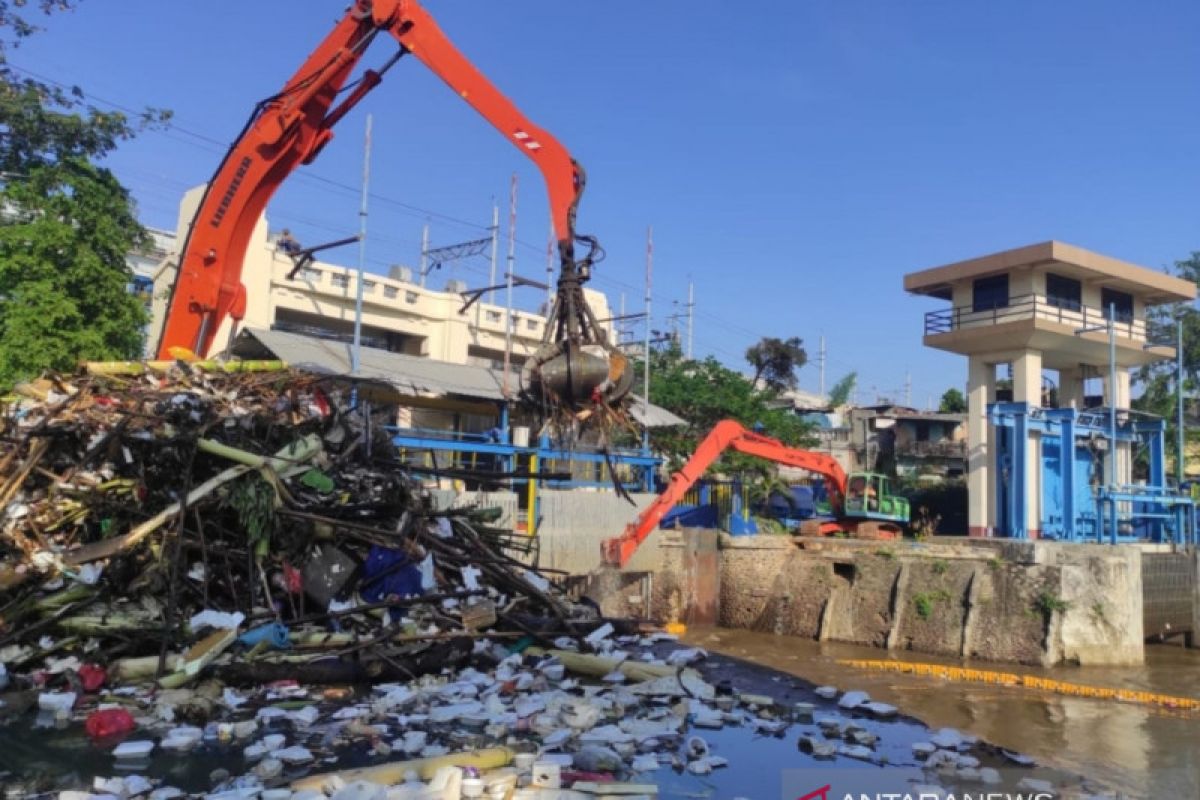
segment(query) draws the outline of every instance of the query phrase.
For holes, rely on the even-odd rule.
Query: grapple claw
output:
[[[553,402],[575,409],[598,402],[614,405],[627,395],[633,383],[633,374],[627,359],[617,351],[610,351],[600,345],[580,345],[565,341],[543,345],[526,363],[521,373],[521,389],[526,398],[539,403]]]

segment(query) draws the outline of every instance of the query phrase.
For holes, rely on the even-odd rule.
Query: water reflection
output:
[[[856,670],[836,663],[838,658],[886,658],[884,651],[863,647],[727,629],[689,630],[688,643],[785,671],[816,683],[865,690],[874,698],[893,704],[934,727],[949,726],[971,732],[995,744],[1028,754],[1041,761],[1079,773],[1138,797],[1200,797],[1200,714],[1190,713],[979,684],[957,683],[910,675]],[[1050,675],[1059,680],[1102,686],[1139,689],[1171,695],[1200,696],[1200,652],[1169,646],[1148,647],[1146,664],[1139,667],[1068,667],[1051,670],[976,662],[973,666],[1029,674]],[[900,660],[961,665],[972,663],[909,652],[892,655]]]

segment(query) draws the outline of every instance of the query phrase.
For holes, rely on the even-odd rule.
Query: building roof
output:
[[[1150,305],[1195,300],[1197,292],[1194,283],[1167,274],[1068,244],[1052,240],[906,274],[903,286],[907,292],[949,299],[951,283],[1047,264],[1067,276],[1085,279],[1098,279],[1106,286],[1118,288],[1140,297]]]
[[[899,420],[907,420],[943,422],[954,423],[958,424],[965,423],[967,419],[967,414],[963,413],[952,413],[930,412],[897,411],[889,414],[881,414],[881,416],[889,416]]]
[[[504,371],[475,365],[457,364],[362,346],[359,376],[364,380],[391,386],[402,394],[416,396],[456,396],[494,401],[504,400]],[[349,375],[352,367],[352,344],[281,331],[251,328],[243,330],[234,346],[234,354],[250,357],[261,357],[265,351],[295,368],[328,375]],[[686,424],[684,420],[651,403],[647,412],[644,400],[635,397],[630,412],[635,420],[648,427],[663,427]],[[509,385],[515,391],[519,377],[510,372]]]

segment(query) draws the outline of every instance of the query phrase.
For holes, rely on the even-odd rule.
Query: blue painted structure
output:
[[[1041,538],[1078,542],[1171,542],[1197,544],[1196,505],[1190,494],[1168,486],[1165,471],[1165,422],[1159,418],[1122,410],[1114,417],[1108,409],[1039,408],[1025,403],[995,403],[988,407],[989,423],[994,427],[994,465],[998,535],[1019,539],[1028,539],[1026,486],[1027,452],[1033,441],[1039,442],[1042,498]],[[1116,451],[1115,443],[1129,443],[1132,456],[1144,452],[1150,468],[1145,484],[1111,486],[1106,483],[1107,461]]]
[[[706,478],[697,481],[687,493],[683,502],[679,503],[667,513],[659,523],[659,528],[686,527],[720,528],[734,535],[750,535],[758,533],[758,527],[750,512],[746,485],[738,480],[721,480]]]
[[[570,478],[541,480],[528,477],[505,478],[504,483],[517,493],[520,508],[526,519],[526,530],[532,534],[538,524],[539,489],[612,488],[614,471],[626,491],[655,492],[655,474],[662,460],[643,450],[610,449],[607,453],[580,445],[570,451],[553,447],[548,437],[543,436],[535,446],[517,446],[510,441],[508,412],[502,407],[499,424],[487,433],[468,433],[453,431],[390,427],[392,442],[399,452],[401,459],[419,468],[420,464],[413,464],[413,457],[423,459],[425,466],[440,469],[454,469],[534,474],[565,473]]]
[[[720,528],[734,535],[752,535],[760,532],[754,516],[761,516],[776,520],[787,529],[797,528],[803,521],[814,518],[834,519],[826,497],[823,481],[816,481],[811,485],[797,485],[789,487],[792,497],[790,504],[783,495],[775,494],[762,506],[750,504],[746,483],[736,479],[728,480],[706,478],[698,481],[689,491],[684,500],[667,513],[659,523],[659,528],[686,527]]]

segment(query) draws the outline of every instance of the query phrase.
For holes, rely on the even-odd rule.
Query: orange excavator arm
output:
[[[682,468],[672,475],[666,489],[629,525],[621,536],[602,543],[602,554],[606,563],[622,567],[626,565],[635,551],[708,468],[725,450],[730,449],[777,463],[817,473],[825,479],[834,509],[840,508],[847,486],[847,475],[835,459],[825,454],[790,447],[777,440],[748,430],[735,420],[723,420],[712,429]]]
[[[597,344],[611,351],[583,298],[581,284],[589,278],[593,251],[601,252],[594,238],[575,234],[575,212],[585,184],[585,173],[555,137],[531,122],[456,49],[417,0],[357,0],[279,92],[258,104],[244,130],[225,157],[208,186],[186,238],[158,344],[159,358],[169,358],[173,349],[182,347],[202,356],[209,353],[219,327],[228,316],[238,323],[246,312],[246,296],[241,277],[244,259],[254,226],[275,191],[300,165],[311,163],[333,136],[333,127],[382,80],[382,75],[404,55],[410,54],[437,75],[538,166],[548,188],[551,214],[560,256],[559,301],[553,327],[556,341],[570,339],[579,346]],[[401,50],[378,71],[368,70],[353,85],[347,82],[373,38],[383,31],[399,42]],[[590,246],[583,259],[575,259],[576,240]]]

